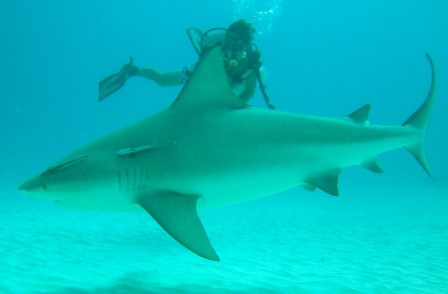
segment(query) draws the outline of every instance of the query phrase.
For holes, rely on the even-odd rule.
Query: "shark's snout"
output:
[[[36,179],[37,178],[33,178],[31,179],[26,181],[20,185],[19,185],[18,189],[21,191],[26,192],[31,194],[34,192],[43,190],[44,191],[46,190],[46,186]]]
[[[18,189],[21,191],[24,191],[25,192],[29,190],[29,186],[27,182],[24,182],[26,183],[21,183],[23,184],[19,185]]]

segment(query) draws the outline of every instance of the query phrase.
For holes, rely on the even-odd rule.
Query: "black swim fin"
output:
[[[130,62],[127,64],[118,72],[108,76],[99,82],[98,87],[99,85],[98,100],[99,101],[101,101],[108,97],[124,86],[129,76],[128,70],[124,70],[127,68],[131,66],[132,66],[133,60],[131,56]]]

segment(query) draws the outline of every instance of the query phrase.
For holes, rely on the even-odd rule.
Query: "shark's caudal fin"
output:
[[[432,177],[427,160],[425,152],[425,144],[426,132],[429,119],[434,100],[434,92],[436,84],[436,78],[433,60],[429,54],[425,54],[430,64],[431,68],[431,84],[427,96],[425,100],[422,104],[402,125],[405,127],[409,127],[417,129],[419,132],[419,137],[417,142],[408,146],[404,146],[405,149],[409,151],[420,164],[426,172],[426,173]]]

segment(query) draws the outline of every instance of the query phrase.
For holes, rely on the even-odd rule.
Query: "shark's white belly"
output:
[[[241,152],[231,153],[225,152],[225,144],[221,142],[215,146],[210,146],[206,149],[197,148],[193,154],[175,153],[171,154],[171,158],[176,158],[168,165],[161,164],[159,171],[155,172],[152,188],[163,190],[173,190],[184,195],[196,195],[201,197],[197,205],[201,209],[233,204],[275,194],[300,185],[310,173],[324,169],[326,164],[332,164],[332,162],[325,162],[326,156],[319,163],[310,156],[302,156],[310,151],[296,146],[279,146],[275,148],[257,149],[253,146],[233,146],[235,148],[241,147]],[[218,150],[219,146],[223,149]]]
[[[235,170],[234,172],[206,177],[194,177],[184,179],[183,184],[179,188],[179,192],[192,195],[200,195],[201,199],[197,202],[200,209],[233,204],[258,198],[277,193],[294,187],[300,184],[301,173],[297,166],[288,165],[290,166],[269,167],[264,169],[255,169]]]

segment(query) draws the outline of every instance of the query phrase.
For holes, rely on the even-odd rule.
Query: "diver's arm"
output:
[[[183,85],[182,72],[183,71],[164,73],[160,73],[154,69],[150,68],[143,68],[135,66],[133,63],[132,57],[130,63],[126,64],[121,68],[120,72],[126,74],[126,79],[132,77],[137,76],[146,78],[153,81],[161,86],[172,86]]]
[[[182,79],[182,72],[180,71],[177,72],[161,73],[151,68],[138,68],[138,69],[135,75],[149,79],[161,86],[176,86],[181,85],[183,84]]]
[[[257,82],[257,76],[255,72],[255,71],[248,76],[244,79],[244,89],[242,93],[239,96],[241,99],[247,102],[254,94],[256,88]]]

